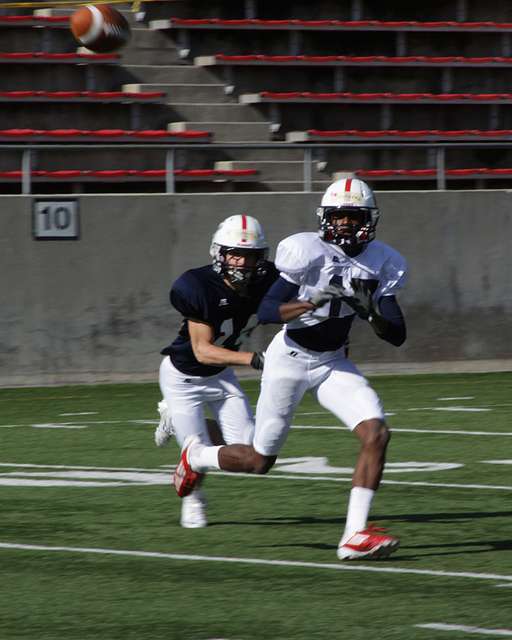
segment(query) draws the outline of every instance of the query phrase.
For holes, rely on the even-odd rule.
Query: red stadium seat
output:
[[[165,180],[167,173],[165,169],[149,170],[76,170],[71,169],[57,171],[35,170],[31,172],[31,180],[35,182],[116,182],[120,181],[141,182],[159,182]],[[173,171],[175,181],[246,181],[256,178],[258,174],[257,170],[250,169],[238,170],[196,169],[182,169]],[[0,171],[0,182],[22,182],[22,170],[13,170],[11,171]]]
[[[410,102],[425,104],[441,104],[450,103],[455,104],[488,103],[495,104],[512,103],[512,93],[441,93],[437,94],[431,93],[403,93],[383,92],[365,93],[343,92],[281,92],[264,91],[254,94],[242,94],[239,99],[241,103],[247,104],[264,103],[329,103],[333,104],[340,103],[391,103],[398,104]]]
[[[120,102],[125,103],[141,102],[139,103],[160,102],[166,97],[166,92],[137,92],[115,91],[0,91],[0,102],[104,102],[115,103]]]
[[[199,19],[171,18],[151,21],[149,26],[153,29],[227,29],[238,30],[242,29],[265,30],[300,30],[323,31],[335,30],[344,31],[425,31],[429,32],[436,31],[503,32],[512,31],[512,23],[502,23],[489,21],[467,22],[445,21],[395,21],[367,20],[349,21],[324,19],[320,20],[298,20],[228,19],[209,18]]]
[[[212,138],[211,132],[205,131],[195,131],[173,132],[165,130],[135,130],[113,129],[86,130],[80,129],[59,129],[47,130],[23,128],[24,129],[8,129],[0,130],[0,141],[37,142],[59,141],[70,142],[138,142],[209,142]]]
[[[392,179],[396,180],[429,179],[437,179],[437,169],[396,169],[364,170],[360,169],[353,172],[358,176],[370,180],[387,180]],[[478,179],[485,178],[489,179],[504,178],[510,179],[512,176],[512,168],[465,168],[463,169],[445,169],[444,176],[448,179]]]
[[[0,55],[0,63],[36,64],[49,63],[53,64],[57,63],[72,64],[97,63],[117,63],[120,59],[120,55],[112,53],[105,54],[87,53],[58,53],[36,52],[11,52],[7,53],[3,52]]]
[[[210,56],[199,56],[194,59],[194,63],[198,66],[213,66],[222,65],[235,66],[240,65],[293,66],[402,66],[425,67],[512,67],[512,57],[496,56],[471,57],[457,56],[427,56],[423,55],[411,56],[389,56],[377,55],[361,56],[339,55],[272,55],[260,54],[238,55],[227,55],[220,53]]]
[[[68,27],[69,21],[69,16],[49,16],[27,15],[7,15],[5,16],[0,16],[0,27],[17,26],[37,26]]]
[[[287,142],[334,142],[357,141],[394,141],[398,140],[421,141],[442,141],[457,140],[461,141],[480,140],[500,140],[512,139],[512,130],[480,130],[476,129],[466,130],[440,130],[434,129],[428,130],[343,130],[323,131],[311,129],[307,131],[288,132],[287,137]]]

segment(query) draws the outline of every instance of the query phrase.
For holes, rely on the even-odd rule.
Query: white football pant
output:
[[[257,405],[255,436],[253,446],[261,455],[277,455],[286,439],[295,410],[306,391],[311,390],[321,406],[328,410],[352,430],[362,421],[374,418],[384,420],[383,408],[379,397],[353,363],[344,356],[343,349],[325,352],[312,351],[301,347],[288,337],[284,329],[274,337],[266,351],[261,390]]]
[[[167,355],[162,361],[159,374],[159,381],[162,394],[167,403],[171,419],[180,447],[188,435],[198,434],[204,444],[211,444],[206,425],[204,407],[208,406],[219,426],[227,444],[251,444],[254,432],[254,416],[248,401],[232,369],[227,368],[217,375],[205,377],[187,375],[176,369]]]

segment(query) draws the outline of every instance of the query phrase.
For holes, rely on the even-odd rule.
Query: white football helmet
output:
[[[366,244],[375,238],[375,231],[380,215],[372,189],[363,181],[357,178],[343,178],[333,183],[328,187],[316,212],[319,219],[319,235],[324,241],[342,246],[353,246]],[[332,223],[331,219],[334,214],[338,215],[343,212],[360,214],[360,222],[351,224],[349,228],[341,229]]]
[[[213,236],[210,248],[210,254],[213,259],[213,266],[214,270],[228,280],[233,287],[240,292],[246,290],[249,285],[262,277],[267,273],[266,260],[268,256],[268,245],[261,225],[255,218],[244,214],[237,214],[229,217],[221,222]],[[257,259],[255,266],[249,266],[239,267],[231,266],[226,263],[226,256],[227,252],[242,255],[256,255]]]

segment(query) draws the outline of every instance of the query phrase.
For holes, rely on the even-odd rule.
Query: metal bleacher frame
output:
[[[352,149],[359,148],[378,149],[419,148],[427,150],[433,150],[435,154],[435,177],[437,190],[446,190],[446,164],[445,157],[447,149],[490,148],[512,148],[512,142],[470,143],[434,143],[430,142],[418,143],[357,143],[286,143],[221,143],[193,144],[194,148],[203,150],[207,152],[234,149],[303,149],[303,192],[311,192],[313,183],[312,175],[313,163],[313,151],[320,149]],[[71,144],[67,145],[53,144],[18,144],[10,145],[0,144],[0,150],[18,150],[21,154],[21,169],[22,173],[21,188],[21,194],[26,195],[33,193],[31,176],[32,164],[32,151],[49,150],[57,152],[63,149],[93,149],[97,150],[119,148],[117,144]],[[175,152],[191,148],[190,144],[122,144],[123,149],[131,148],[149,150],[166,150],[165,168],[166,172],[164,193],[171,194],[176,193],[175,164]],[[344,170],[348,172],[356,171],[356,167]],[[512,175],[508,176],[511,180]]]

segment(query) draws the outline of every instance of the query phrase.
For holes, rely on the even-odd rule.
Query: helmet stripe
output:
[[[345,188],[345,192],[350,192],[351,190],[352,178],[348,178],[347,180],[346,178]]]
[[[247,219],[245,214],[242,214],[242,231],[246,231],[247,229]],[[243,243],[247,242],[246,238],[242,238],[241,241]]]

